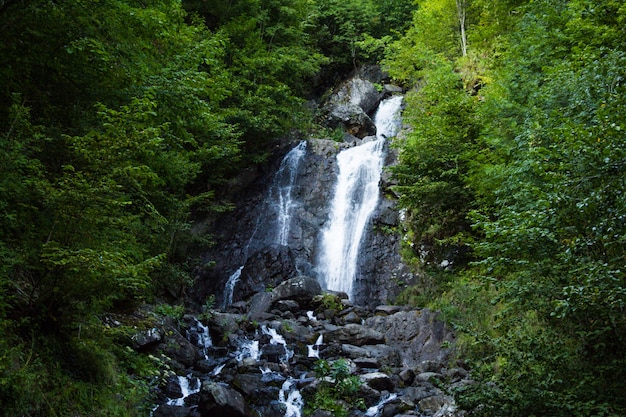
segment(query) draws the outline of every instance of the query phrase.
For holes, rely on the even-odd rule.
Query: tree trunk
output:
[[[465,25],[467,6],[467,0],[456,0],[457,11],[457,15],[459,23],[460,29],[460,36],[462,56],[467,56],[467,38],[465,29]]]

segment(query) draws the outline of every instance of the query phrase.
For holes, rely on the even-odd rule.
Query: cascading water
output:
[[[260,217],[256,223],[254,230],[243,251],[244,258],[243,263],[247,260],[249,248],[255,244],[258,229],[269,229],[277,231],[269,243],[287,245],[291,223],[291,216],[295,203],[292,195],[292,191],[297,179],[297,175],[300,162],[306,153],[306,141],[301,141],[298,145],[289,151],[282,160],[278,170],[273,178],[265,204],[267,205],[264,215]],[[232,304],[234,290],[241,276],[244,265],[242,265],[230,275],[225,285],[222,301],[222,307],[224,308]],[[271,222],[273,214],[276,216],[276,225],[266,225]]]
[[[168,405],[177,406],[184,406],[186,398],[193,394],[200,392],[200,382],[198,378],[189,375],[185,377],[183,376],[178,376],[178,383],[180,387],[181,393],[181,397],[173,399],[169,399],[167,403]]]
[[[315,343],[311,345],[307,345],[308,349],[308,357],[311,358],[320,358],[320,346],[322,345],[323,341],[323,336],[324,335],[320,334],[317,339]]]
[[[292,211],[295,204],[292,194],[292,191],[297,178],[298,169],[300,161],[306,152],[306,141],[301,141],[298,145],[289,152],[282,161],[280,166],[274,178],[272,188],[270,192],[271,201],[275,201],[278,206],[277,217],[277,221],[275,242],[281,245],[287,245],[288,241]]]
[[[357,265],[360,243],[366,231],[367,224],[379,201],[379,184],[385,156],[385,138],[395,136],[400,126],[399,115],[402,100],[402,96],[395,96],[381,102],[374,119],[377,129],[377,139],[358,146],[346,149],[338,154],[337,161],[339,172],[331,205],[329,221],[323,232],[320,245],[321,253],[318,263],[318,272],[324,287],[330,290],[345,292],[348,296],[352,296],[353,283],[357,273]]]
[[[242,265],[234,272],[230,275],[225,285],[222,306],[224,308],[232,304],[232,300],[235,286],[239,280],[242,271],[244,266]]]
[[[198,320],[194,318],[192,323],[190,327],[187,331],[187,339],[193,344],[200,349],[206,360],[208,357],[208,351],[213,345],[210,335],[208,327],[203,324]]]
[[[304,402],[300,392],[297,389],[293,380],[289,379],[284,382],[279,393],[279,397],[278,401],[285,405],[286,413],[285,411],[284,417],[301,417],[301,411],[304,405]]]
[[[378,404],[372,406],[372,407],[368,408],[365,414],[366,417],[379,417],[382,413],[383,408],[385,404],[392,401],[397,398],[397,394],[393,393],[382,397]]]

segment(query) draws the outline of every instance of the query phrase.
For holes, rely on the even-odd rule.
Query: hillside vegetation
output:
[[[318,98],[351,70],[363,64],[381,63],[395,80],[407,89],[405,119],[411,133],[395,143],[401,160],[393,170],[406,220],[404,257],[420,271],[421,285],[407,289],[398,302],[439,308],[460,334],[462,354],[479,383],[457,394],[462,405],[484,416],[617,416],[626,415],[626,275],[626,90],[626,6],[619,0],[383,0],[237,0],[233,1],[173,0],[0,0],[0,403],[6,416],[147,416],[164,370],[164,360],[135,352],[129,341],[133,332],[167,316],[179,319],[184,307],[177,303],[191,286],[199,251],[211,244],[211,237],[192,233],[192,225],[231,207],[227,192],[241,171],[264,163],[279,138],[294,130],[320,130],[305,101]],[[140,314],[127,315],[146,303],[157,306]]]
[[[406,35],[391,46],[386,62],[393,76],[411,88],[405,116],[413,131],[399,143],[401,162],[394,170],[402,203],[408,214],[405,256],[425,271],[421,285],[406,291],[402,300],[441,309],[462,334],[464,354],[482,383],[459,394],[467,407],[476,407],[475,416],[616,416],[626,414],[625,362],[626,312],[626,133],[626,7],[622,1],[550,1],[439,0],[422,2]]]

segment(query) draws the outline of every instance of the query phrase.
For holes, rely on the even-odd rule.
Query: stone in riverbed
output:
[[[367,373],[360,376],[361,381],[373,388],[379,391],[393,391],[395,387],[393,382],[391,378],[387,374],[380,372],[370,372],[372,373]]]
[[[346,325],[327,332],[324,336],[325,340],[331,341],[335,341],[339,343],[349,343],[356,346],[372,345],[384,343],[385,339],[384,335],[380,332],[359,324],[350,323]]]
[[[202,417],[213,417],[217,416],[226,417],[247,417],[245,400],[241,394],[235,390],[225,386],[223,386],[211,381],[204,381],[201,390],[198,411]]]

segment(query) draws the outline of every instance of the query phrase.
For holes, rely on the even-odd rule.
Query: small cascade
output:
[[[244,339],[241,343],[238,350],[235,353],[235,358],[237,362],[241,362],[247,358],[252,358],[258,362],[260,355],[259,345],[259,341],[253,340]]]
[[[357,274],[357,267],[360,245],[370,218],[377,206],[379,199],[379,183],[384,162],[386,138],[394,136],[399,128],[399,112],[403,97],[398,96],[386,100],[381,103],[374,119],[378,130],[377,139],[342,151],[336,156],[339,172],[330,209],[329,221],[322,234],[320,247],[322,252],[317,266],[320,277],[326,289],[345,292],[350,298],[352,294],[353,284]]]
[[[280,345],[284,347],[285,353],[280,359],[281,363],[287,364],[293,355],[294,352],[288,348],[285,340],[283,336],[279,334],[276,330],[272,328],[268,328],[267,326],[263,325],[261,328],[263,334],[270,336],[270,345]]]
[[[320,347],[323,342],[323,336],[321,333],[318,338],[314,344],[312,345],[307,345],[308,349],[308,357],[311,358],[320,358],[319,353]]]
[[[373,406],[368,408],[364,416],[371,417],[379,417],[382,413],[384,405],[393,400],[397,398],[397,394],[393,393],[386,396],[382,397],[378,403]]]
[[[304,402],[300,392],[295,386],[296,385],[294,380],[290,378],[284,382],[279,393],[279,402],[285,405],[286,411],[283,417],[301,417],[302,409],[304,405]]]
[[[205,359],[208,359],[208,351],[213,345],[210,335],[208,327],[203,324],[198,320],[194,318],[191,326],[187,331],[187,339],[193,344],[200,349],[203,354]]]
[[[242,265],[234,272],[230,276],[227,281],[225,286],[223,300],[222,305],[222,309],[232,304],[232,300],[235,287],[241,276],[242,271],[244,266]]]
[[[178,383],[181,390],[182,396],[178,398],[168,400],[166,404],[173,406],[185,406],[185,399],[191,395],[200,392],[200,380],[190,375],[187,376],[178,376]]]
[[[393,96],[381,102],[374,118],[374,122],[377,128],[377,138],[388,138],[395,137],[401,128],[401,122],[400,111],[403,101],[403,96],[397,95],[399,96]]]

